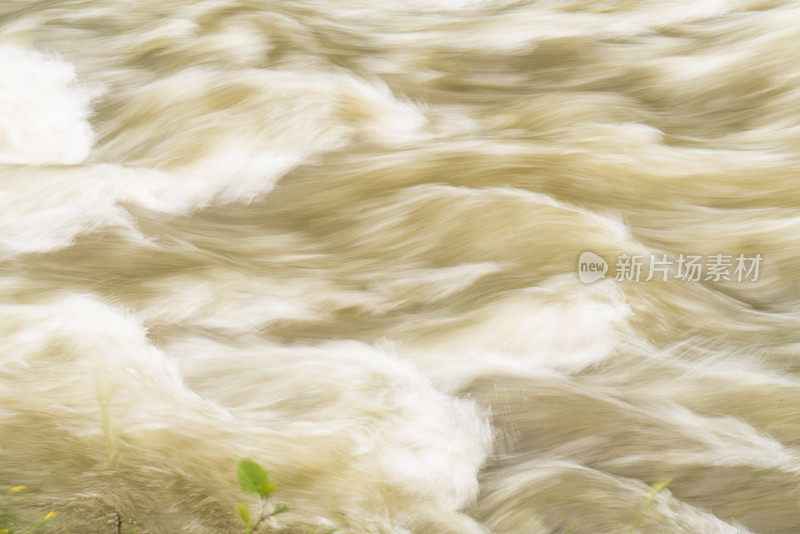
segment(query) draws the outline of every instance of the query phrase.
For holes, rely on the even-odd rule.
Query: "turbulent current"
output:
[[[52,512],[39,532],[110,533],[143,534],[242,533],[234,506],[240,502],[259,512],[237,483],[236,461],[252,457],[279,483],[270,499],[291,509],[260,524],[258,532],[577,534],[608,533],[798,533],[800,525],[800,2],[773,0],[635,1],[631,0],[0,0],[0,531],[23,533]],[[689,256],[700,257],[702,274],[685,276]],[[754,259],[743,274],[737,258]]]

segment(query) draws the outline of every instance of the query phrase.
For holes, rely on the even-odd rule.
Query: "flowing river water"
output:
[[[249,456],[265,466],[279,485],[273,498],[291,507],[270,529],[311,533],[316,526],[347,532],[498,534],[629,533],[798,533],[800,524],[800,2],[773,0],[296,0],[0,0],[0,493],[0,513],[22,524],[55,510],[42,532],[114,534],[119,511],[125,534],[241,533],[233,505],[247,501],[236,481],[236,460]],[[588,250],[601,272],[591,284],[579,279],[578,257]],[[683,255],[700,255],[707,270],[693,279],[679,276]],[[761,259],[758,272],[741,281],[734,270],[738,256]],[[620,273],[622,257],[644,257],[640,279]],[[714,254],[732,258],[729,280],[710,273]],[[654,256],[675,261],[650,277]]]

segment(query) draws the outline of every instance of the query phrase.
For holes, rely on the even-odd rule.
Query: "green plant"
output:
[[[6,493],[0,493],[0,534],[32,534],[39,530],[56,516],[55,512],[51,511],[46,514],[43,519],[39,520],[35,525],[25,530],[18,530],[24,528],[23,523],[17,516],[17,515],[6,510],[9,505],[13,504],[13,501],[23,498],[24,492],[27,488],[25,485],[18,485],[10,488]],[[0,451],[2,451],[2,445],[0,445]]]
[[[277,486],[276,482],[272,480],[267,471],[252,459],[246,458],[239,461],[237,465],[237,475],[240,486],[244,493],[258,499],[260,506],[260,512],[257,518],[252,518],[249,505],[242,503],[238,503],[235,508],[238,516],[245,528],[244,533],[249,534],[255,533],[265,521],[282,513],[289,511],[289,507],[284,504],[273,505],[268,498]]]
[[[111,400],[111,394],[109,385],[98,377],[95,381],[97,395],[101,418],[101,426],[105,440],[106,450],[108,461],[113,464],[117,461],[118,447],[117,439],[118,434],[112,423],[110,410]]]
[[[634,523],[634,529],[638,529],[645,512],[657,494],[669,486],[673,479],[671,478],[662,478],[651,485],[642,505],[641,506]]]
[[[23,534],[32,534],[36,532],[53,519],[56,515],[54,511],[49,512],[32,527],[26,528],[16,515],[7,511],[0,511],[0,534],[12,534],[16,533]],[[14,500],[20,499],[22,493],[27,487],[23,485],[19,485],[9,489],[7,493],[0,496],[0,504],[4,508],[12,504]]]

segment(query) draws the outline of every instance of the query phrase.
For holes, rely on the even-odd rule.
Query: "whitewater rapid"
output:
[[[244,499],[235,477],[237,459],[252,456],[279,482],[275,497],[290,506],[275,530],[310,533],[316,525],[356,533],[800,533],[800,258],[797,239],[800,234],[800,4],[778,0],[629,1],[539,0],[256,1],[252,0],[0,0],[0,493],[25,484],[24,499],[0,498],[0,511],[27,525],[52,509],[49,532],[113,533],[118,511],[126,533],[241,533],[233,506]],[[758,254],[764,258],[758,280],[619,281],[613,273],[590,285],[579,281],[576,261],[587,250],[611,263],[622,254]]]

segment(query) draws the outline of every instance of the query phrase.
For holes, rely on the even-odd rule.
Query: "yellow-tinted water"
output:
[[[0,493],[0,521],[32,525],[51,509],[59,514],[44,526],[52,532],[113,533],[118,510],[126,533],[241,533],[233,506],[245,500],[234,475],[237,459],[252,456],[280,483],[274,497],[292,508],[273,527],[305,533],[317,524],[347,532],[434,533],[800,533],[800,298],[798,240],[800,233],[800,7],[791,1],[385,0],[367,1],[0,0]],[[578,258],[585,251],[592,265],[593,283],[581,282]],[[682,259],[699,255],[703,274],[687,278]],[[639,281],[623,268],[625,257],[643,259]],[[735,271],[740,261],[759,258],[759,271]],[[710,270],[715,254],[726,269],[729,281]],[[669,265],[650,276],[651,254]]]

